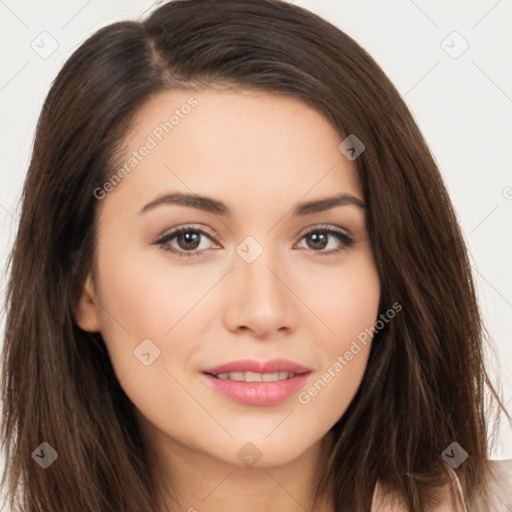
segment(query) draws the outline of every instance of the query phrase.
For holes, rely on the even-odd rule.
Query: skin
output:
[[[353,340],[376,321],[381,287],[367,233],[364,210],[349,204],[301,217],[291,216],[296,203],[347,193],[365,202],[356,168],[337,148],[343,139],[324,117],[300,101],[254,91],[217,90],[210,87],[201,92],[176,90],[159,94],[141,109],[126,140],[123,163],[171,113],[193,95],[199,104],[112,190],[99,202],[99,228],[93,273],[85,280],[78,323],[83,330],[101,332],[121,386],[134,404],[154,462],[155,474],[166,490],[175,489],[179,510],[215,511],[311,510],[315,464],[321,464],[332,440],[328,432],[345,411],[361,383],[369,354],[370,342],[307,404],[300,404],[296,395],[275,406],[254,406],[237,403],[207,386],[201,370],[239,359],[267,360],[280,357],[305,365],[312,370],[302,391],[307,389],[349,349]],[[233,213],[226,217],[183,206],[161,205],[140,214],[142,207],[165,192],[179,192],[210,196],[227,204]],[[205,230],[211,238],[201,236],[202,255],[180,257],[152,243],[175,228],[187,225]],[[325,225],[348,232],[355,242],[349,249],[332,234],[324,248],[304,233]],[[160,349],[160,354],[148,367],[134,356],[134,350],[147,337]],[[250,235],[264,251],[249,264],[235,250]],[[236,454],[250,441],[262,457],[250,468]],[[166,243],[181,252],[192,251],[181,237]],[[328,499],[315,510],[335,510]],[[321,254],[340,248],[340,253]]]

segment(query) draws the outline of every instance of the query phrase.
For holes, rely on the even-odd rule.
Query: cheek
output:
[[[322,425],[332,425],[342,416],[358,389],[364,374],[369,356],[373,331],[377,317],[380,298],[380,281],[372,257],[369,255],[351,263],[350,267],[331,274],[330,279],[319,280],[317,275],[317,282],[323,284],[309,295],[312,307],[323,322],[322,336],[318,336],[316,347],[318,358],[322,363],[315,377],[304,389],[298,397],[298,402],[311,412],[309,421]]]
[[[302,295],[307,298],[307,302],[313,311],[324,324],[323,346],[322,351],[331,355],[344,352],[350,345],[351,341],[366,330],[374,326],[377,316],[380,299],[380,280],[370,251],[362,251],[357,256],[343,263],[335,271],[331,268],[305,272],[306,279],[303,283]]]
[[[164,403],[169,404],[190,400],[189,396],[181,390],[177,382],[182,382],[191,358],[201,341],[207,318],[215,314],[214,309],[217,303],[206,296],[214,287],[219,277],[217,272],[206,264],[199,270],[194,266],[174,266],[170,264],[164,251],[158,249],[141,251],[136,247],[129,248],[128,241],[117,257],[113,259],[114,247],[106,239],[98,253],[97,281],[103,339],[107,345],[114,370],[128,396],[142,409]],[[170,371],[178,381],[173,381]]]
[[[143,364],[133,352],[140,346],[148,348],[152,359],[158,355],[153,364],[161,360],[163,336],[176,321],[174,317],[181,311],[180,300],[176,293],[172,294],[165,285],[165,279],[158,279],[158,274],[150,272],[137,252],[125,245],[125,251],[115,251],[115,246],[110,241],[106,235],[99,251],[96,278],[98,298],[101,305],[100,310],[101,334],[108,348],[111,360],[119,378],[133,370],[138,371]],[[150,344],[143,340],[151,340]]]
[[[109,258],[109,246],[105,245],[99,259],[97,280],[99,284],[98,295],[103,306],[102,313],[102,323],[106,335],[111,328],[121,333],[120,339],[126,338],[128,332],[133,342],[146,338],[164,339],[165,335],[197,304],[201,297],[216,281],[210,270],[209,276],[205,271],[203,277],[191,267],[180,267],[167,264],[163,250],[156,259],[153,255],[149,258],[142,252],[127,249],[121,257],[115,259]],[[108,337],[115,343],[118,338],[113,335]]]
[[[106,243],[98,259],[97,279],[99,300],[102,305],[101,314],[102,336],[108,348],[111,361],[121,386],[129,398],[146,417],[154,417],[159,414],[166,419],[169,410],[189,410],[192,417],[196,411],[190,407],[190,395],[179,384],[183,379],[183,367],[193,349],[190,343],[175,343],[176,338],[181,341],[194,336],[187,314],[208,288],[204,281],[194,281],[192,272],[179,271],[170,267],[162,268],[147,263],[135,250],[126,252],[123,256],[115,259],[109,257],[110,247]]]

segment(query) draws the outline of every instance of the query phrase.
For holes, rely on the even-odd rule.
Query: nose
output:
[[[254,261],[249,263],[237,254],[234,255],[234,267],[227,277],[225,298],[224,321],[226,328],[232,332],[241,333],[249,333],[257,339],[267,339],[295,331],[299,312],[298,308],[300,303],[292,291],[290,272],[285,269],[283,262],[278,261],[278,257],[271,256],[269,251],[263,250],[262,254]]]

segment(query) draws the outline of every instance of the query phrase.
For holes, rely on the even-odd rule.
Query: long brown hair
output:
[[[356,161],[367,205],[367,225],[381,282],[381,311],[398,302],[403,310],[374,336],[365,376],[349,408],[333,428],[335,443],[318,481],[318,497],[332,489],[336,510],[368,511],[377,478],[401,491],[412,511],[427,511],[434,502],[434,490],[443,480],[441,452],[455,441],[470,455],[457,470],[467,501],[485,490],[488,477],[486,462],[489,454],[486,406],[497,405],[506,412],[485,371],[483,349],[487,339],[478,308],[466,247],[438,168],[405,103],[378,65],[356,42],[330,23],[304,9],[278,0],[175,0],[160,7],[144,22],[129,21],[110,24],[86,40],[70,57],[54,81],[42,109],[24,189],[21,220],[10,260],[10,278],[7,293],[2,392],[3,410],[2,435],[7,464],[3,479],[12,506],[27,512],[75,510],[105,512],[162,510],[163,502],[151,475],[151,466],[132,405],[117,380],[100,333],[86,333],[75,324],[74,310],[95,251],[98,202],[93,192],[111,177],[121,158],[123,140],[137,111],[156,93],[173,88],[198,89],[212,83],[261,90],[302,100],[326,117],[340,134],[340,141],[354,133],[367,147]],[[59,453],[57,461],[44,470],[30,456],[45,441]],[[485,398],[485,385],[491,392],[488,405]]]

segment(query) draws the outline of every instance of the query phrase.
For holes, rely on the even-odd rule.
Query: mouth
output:
[[[202,371],[208,385],[216,391],[228,398],[242,404],[264,406],[276,405],[288,399],[302,388],[312,370],[304,366],[287,360],[277,359],[271,361],[261,362],[249,360],[237,361]]]
[[[255,382],[276,382],[291,379],[297,375],[301,375],[305,373],[309,373],[309,371],[298,373],[283,371],[271,373],[247,372],[234,372],[214,374],[205,373],[215,378],[222,380],[227,380],[250,383]]]

